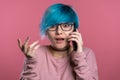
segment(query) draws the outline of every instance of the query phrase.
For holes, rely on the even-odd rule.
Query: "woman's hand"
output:
[[[73,32],[69,34],[71,35],[68,37],[68,41],[75,41],[77,44],[77,48],[76,52],[79,53],[83,51],[83,44],[82,37],[77,28],[76,31],[77,32]]]
[[[34,42],[30,45],[28,45],[29,39],[29,38],[28,36],[23,44],[22,45],[21,39],[18,39],[18,44],[22,52],[24,53],[27,58],[34,58],[35,56],[35,54],[36,48],[37,50],[40,45],[38,45],[38,42],[40,41],[36,41]]]

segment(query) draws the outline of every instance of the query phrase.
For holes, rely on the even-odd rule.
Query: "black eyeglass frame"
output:
[[[61,29],[64,31],[69,31],[73,28],[72,27],[74,27],[75,24],[73,23],[62,23],[58,24],[56,24],[51,26],[50,28],[46,29],[49,31],[56,31],[58,28],[59,25],[60,25]],[[70,25],[71,27],[69,30],[64,30],[62,26],[63,25]],[[55,27],[53,26],[58,27],[57,28],[54,29],[56,30],[50,30],[51,27],[53,27]]]

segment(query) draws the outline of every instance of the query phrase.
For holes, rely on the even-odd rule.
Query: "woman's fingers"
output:
[[[67,41],[74,41],[78,43],[79,41],[75,38],[71,38]]]
[[[27,46],[29,41],[29,37],[27,37],[25,41],[24,46]]]
[[[25,53],[27,51],[26,48],[22,43],[21,39],[19,37],[18,42],[18,44],[21,50],[21,51]]]
[[[38,40],[34,42],[27,48],[27,51],[26,56],[33,57],[34,57],[34,54],[36,50],[40,45],[37,45],[39,41]]]
[[[41,45],[38,45],[34,47],[34,50],[38,49],[40,46]]]
[[[21,49],[22,47],[22,43],[20,37],[18,40],[18,44]]]
[[[39,40],[38,42],[38,40],[34,42],[30,45],[28,45],[29,41],[29,37],[27,37],[23,45],[20,38],[19,40],[18,38],[18,44],[20,48],[27,58],[28,57],[34,57],[36,49],[38,49],[40,45],[38,45]]]
[[[79,36],[82,35],[78,32],[73,32],[69,34],[71,35],[75,35]]]
[[[32,52],[35,48],[36,50],[36,45],[37,45],[39,41],[38,40],[34,42],[28,47],[28,52]]]
[[[77,35],[71,35],[67,38],[69,39],[72,38],[76,38],[80,36]]]
[[[34,42],[30,45],[30,48],[32,48],[37,44],[38,44],[39,41],[38,40]]]
[[[35,56],[35,52],[39,47],[41,45],[37,45],[32,48],[29,48],[27,53],[26,56],[30,57],[34,57]]]
[[[81,34],[79,33],[77,29],[76,28],[76,32],[72,32],[68,38],[68,41],[72,41],[72,40],[77,42],[80,43],[82,44],[80,45],[83,45],[82,38]]]
[[[25,53],[27,53],[28,47],[29,37],[27,37],[23,45],[22,46],[22,51]]]

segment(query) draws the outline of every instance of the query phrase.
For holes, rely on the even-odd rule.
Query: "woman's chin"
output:
[[[64,50],[70,46],[69,43],[65,43],[61,44],[63,43],[59,44],[55,43],[57,44],[53,44],[52,47],[58,50]]]

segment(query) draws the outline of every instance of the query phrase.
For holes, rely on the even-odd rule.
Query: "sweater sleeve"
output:
[[[75,75],[76,80],[98,80],[98,71],[95,57],[93,51],[90,49],[86,50],[88,51],[84,51],[80,53],[77,53],[73,52],[72,55],[72,61],[74,64],[74,68],[73,69],[76,75],[76,77]]]
[[[39,69],[38,71],[39,67],[38,69],[38,63],[37,58],[26,58],[26,59],[23,66],[23,70],[20,77],[20,80],[39,80]]]

